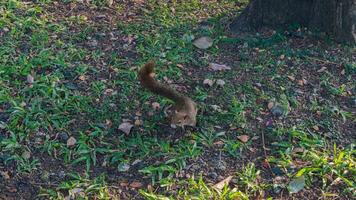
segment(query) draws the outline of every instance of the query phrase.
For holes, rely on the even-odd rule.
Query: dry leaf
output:
[[[75,145],[76,143],[76,139],[74,137],[70,137],[67,141],[67,147],[70,147]]]
[[[79,80],[84,81],[86,80],[86,76],[84,75],[80,75],[78,78]]]
[[[286,57],[285,56],[283,53],[280,57],[280,60],[282,60]]]
[[[211,87],[212,85],[213,87],[214,81],[209,79],[205,79],[203,82],[204,85],[207,85]]]
[[[295,153],[303,153],[304,151],[304,149],[299,147],[297,147],[293,149],[292,152]]]
[[[120,123],[119,130],[120,130],[126,134],[129,134],[131,130],[131,128],[134,126],[129,122],[125,122],[121,124]]]
[[[324,72],[327,68],[328,67],[323,67],[317,71],[319,73]]]
[[[302,80],[298,80],[298,85],[303,86],[304,85],[304,81]]]
[[[138,188],[142,187],[143,184],[141,182],[135,181],[131,183],[130,186],[130,187],[134,188]]]
[[[313,128],[315,131],[319,131],[319,127],[316,125],[314,125]]]
[[[10,176],[8,171],[0,171],[1,176],[6,180],[10,179]]]
[[[212,46],[213,42],[213,40],[209,37],[203,37],[196,39],[193,43],[193,45],[200,49],[207,49]]]
[[[250,137],[247,135],[239,135],[241,136],[237,136],[237,137],[240,141],[244,143],[248,142],[248,141]]]
[[[268,109],[272,109],[274,105],[274,102],[269,102],[267,106],[268,106]]]
[[[294,76],[290,76],[289,74],[288,78],[292,81],[295,81],[295,77]]]
[[[139,111],[138,111],[134,114],[137,116],[142,116],[142,113]]]
[[[175,65],[179,68],[184,69],[184,66],[181,64],[180,64]]]
[[[216,84],[219,86],[223,87],[225,85],[225,81],[221,79],[217,79],[219,80],[216,80]]]
[[[159,110],[160,108],[160,104],[158,102],[154,102],[151,104],[153,109],[155,110]]]
[[[215,188],[219,190],[222,190],[226,184],[227,185],[228,185],[233,177],[234,176],[228,176],[228,177],[218,183],[213,186]]]
[[[224,65],[225,64],[210,63],[209,66],[212,70],[216,71],[231,70],[231,67]]]

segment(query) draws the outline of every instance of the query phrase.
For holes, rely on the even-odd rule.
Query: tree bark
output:
[[[325,32],[334,35],[337,40],[340,41],[356,43],[356,0],[251,0],[250,4],[245,9],[240,16],[236,18],[230,26],[231,30],[236,33],[241,32],[258,30],[259,28],[266,27],[271,27],[278,28],[285,27],[292,24],[298,24],[302,26],[307,27],[311,30]]]

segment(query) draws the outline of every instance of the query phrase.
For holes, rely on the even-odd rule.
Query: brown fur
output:
[[[158,82],[154,79],[154,68],[155,64],[152,62],[147,62],[139,71],[139,79],[143,87],[147,89],[156,94],[163,96],[172,100],[176,103],[173,108],[173,112],[171,118],[171,124],[179,126],[196,126],[196,118],[197,112],[196,103],[188,97],[181,94],[169,87],[162,84]]]

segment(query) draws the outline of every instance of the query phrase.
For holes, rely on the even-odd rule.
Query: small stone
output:
[[[193,43],[194,46],[200,49],[207,49],[212,46],[213,42],[213,40],[209,37],[203,37],[196,39]]]
[[[61,179],[65,178],[66,174],[64,171],[59,171],[58,173],[58,177]]]
[[[28,74],[27,77],[27,81],[29,84],[33,84],[34,82],[34,77],[30,74]]]
[[[118,165],[118,171],[122,172],[126,172],[130,169],[130,165],[126,163],[122,163]]]
[[[66,132],[60,132],[58,135],[58,137],[59,141],[64,142],[66,142],[68,140],[69,136]]]
[[[215,172],[210,172],[208,175],[211,179],[215,180],[218,176],[219,175]]]
[[[31,152],[27,151],[25,151],[22,153],[22,157],[25,159],[29,159],[31,156]]]
[[[219,80],[216,80],[216,84],[221,87],[223,87],[225,85],[225,81],[221,79],[217,79]]]
[[[67,147],[71,147],[75,145],[76,143],[76,139],[74,137],[70,137],[67,141]]]
[[[276,105],[272,107],[271,112],[274,116],[279,117],[283,115],[284,111],[283,107],[279,105]]]

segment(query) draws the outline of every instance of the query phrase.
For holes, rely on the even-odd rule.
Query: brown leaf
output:
[[[120,123],[119,130],[120,130],[126,134],[129,134],[131,130],[131,128],[134,126],[129,122],[125,122],[121,124]]]
[[[213,71],[220,71],[227,70],[231,70],[231,67],[224,65],[225,64],[210,63],[209,66]]]
[[[184,66],[181,64],[177,64],[176,66],[181,69],[184,69]]]
[[[239,136],[236,137],[242,142],[245,143],[249,141],[250,137],[247,135],[241,135]]]
[[[141,188],[143,184],[141,182],[135,181],[131,183],[130,186],[130,187],[135,188]]]
[[[229,184],[233,177],[234,176],[228,176],[228,177],[214,185],[213,187],[219,190],[221,190],[225,187],[224,186]]]
[[[67,141],[67,147],[70,147],[75,145],[77,141],[76,140],[74,137],[70,137]]]
[[[269,110],[273,108],[274,104],[274,102],[269,102],[268,105],[267,105]]]
[[[79,80],[84,81],[86,80],[86,76],[84,75],[80,75],[78,78]]]
[[[291,81],[295,81],[295,77],[290,75],[288,77]]]
[[[204,85],[208,85],[209,87],[213,86],[214,82],[214,81],[209,79],[205,79],[203,82]]]
[[[6,180],[10,179],[10,176],[8,171],[0,171],[1,176]]]
[[[314,125],[313,128],[315,131],[319,131],[320,130],[318,126],[316,125]]]

